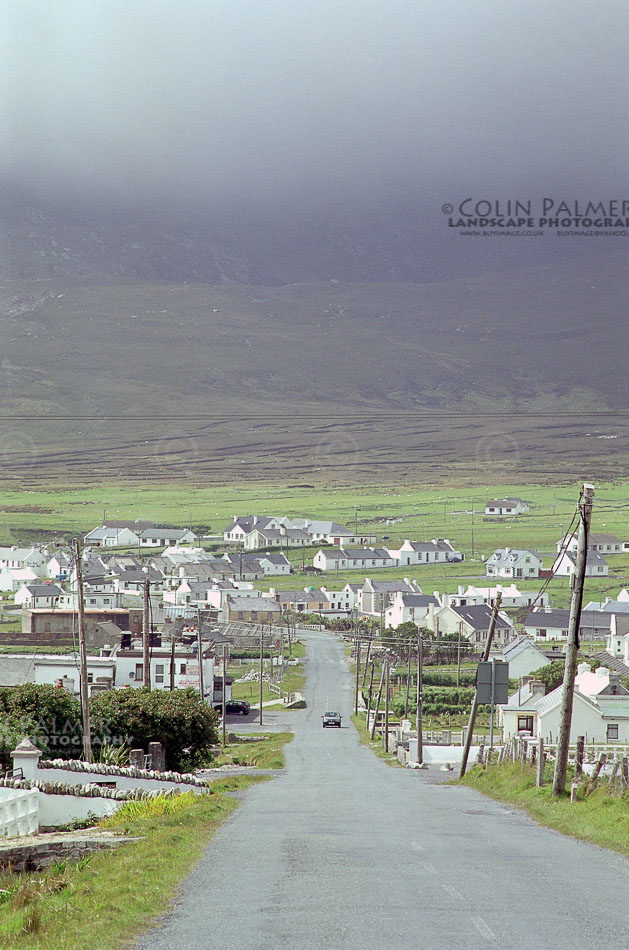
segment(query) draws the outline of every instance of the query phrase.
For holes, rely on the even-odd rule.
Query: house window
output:
[[[517,726],[518,731],[527,731],[533,734],[533,716],[518,716],[517,721],[518,725]]]
[[[93,681],[93,673],[89,672],[88,671],[87,678],[88,683],[92,683]]]
[[[609,741],[618,740],[619,736],[619,728],[618,724],[611,724],[611,723],[607,725],[607,740]]]
[[[180,674],[184,676],[187,672],[187,664],[185,663],[181,663],[180,666]]]
[[[251,619],[253,620],[257,620],[257,611],[252,611],[251,614]]]
[[[135,681],[143,681],[143,664],[139,663],[136,663],[135,668]]]
[[[239,620],[243,620],[243,613],[242,611],[238,611],[237,614],[237,619]]]
[[[159,684],[164,682],[164,664],[156,664],[155,669],[155,683]]]
[[[545,639],[547,635],[547,629],[545,628],[540,628],[538,632],[540,638],[544,638]]]

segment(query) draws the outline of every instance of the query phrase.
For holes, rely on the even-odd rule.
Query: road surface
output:
[[[360,744],[349,718],[352,711],[352,684],[340,644],[327,634],[308,633],[307,710],[272,715],[277,726],[288,716],[296,737],[286,748],[287,769],[276,779],[247,790],[240,807],[216,835],[199,865],[185,882],[175,908],[138,945],[149,950],[302,948],[308,950],[411,948],[507,948],[511,950],[559,950],[583,946],[597,949],[629,947],[629,863],[621,856],[541,828],[520,811],[496,803],[467,788],[439,784],[436,773],[391,768]],[[322,729],[320,716],[327,709],[338,709],[344,716],[343,729]]]

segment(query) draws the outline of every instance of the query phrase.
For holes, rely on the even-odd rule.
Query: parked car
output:
[[[226,714],[231,715],[247,715],[250,711],[250,704],[245,700],[227,700],[225,707]],[[213,708],[220,713],[222,713],[222,703],[215,703]]]
[[[322,717],[322,721],[323,728],[329,727],[336,727],[341,728],[342,716],[338,712],[334,711],[330,711],[325,713]]]
[[[447,554],[446,560],[450,563],[458,563],[463,562],[464,558],[462,554]]]

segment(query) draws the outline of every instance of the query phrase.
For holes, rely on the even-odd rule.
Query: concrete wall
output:
[[[124,802],[106,798],[94,797],[87,797],[64,794],[49,794],[38,791],[39,801],[39,823],[41,828],[54,827],[67,824],[78,819],[85,819],[90,813],[99,817],[111,814],[117,810]]]

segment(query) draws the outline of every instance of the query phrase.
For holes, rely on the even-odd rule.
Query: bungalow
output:
[[[362,613],[375,617],[383,617],[386,610],[393,602],[397,594],[401,593],[414,594],[422,594],[421,589],[416,581],[411,581],[408,577],[402,580],[384,581],[373,581],[367,577],[358,593],[357,606]]]
[[[320,590],[310,589],[277,591],[272,587],[269,592],[269,596],[274,598],[279,604],[283,612],[286,610],[293,612],[308,613],[320,613],[328,610],[330,606],[329,601],[325,593]]]
[[[57,552],[47,561],[46,568],[46,575],[48,578],[60,581],[66,579],[71,572],[72,562],[70,556],[62,552]]]
[[[464,560],[464,555],[453,547],[447,539],[433,539],[429,542],[414,542],[406,539],[399,549],[388,549],[389,555],[401,566],[429,563],[459,562]]]
[[[492,499],[487,501],[485,507],[485,515],[490,517],[503,516],[514,516],[529,512],[529,506],[527,502],[519,498],[503,498],[501,499]]]
[[[84,536],[84,543],[89,546],[96,547],[104,547],[135,546],[139,544],[139,531],[126,526],[119,527],[103,525],[94,529]]]
[[[33,663],[34,667],[34,682],[40,684],[59,685],[60,683],[75,696],[80,696],[80,675],[76,655],[52,655],[35,656]],[[116,660],[112,657],[87,656],[87,670],[88,690],[90,694],[103,689],[112,688],[115,676]],[[62,736],[57,737],[53,735],[53,743],[55,738],[63,740]],[[70,737],[65,735],[66,743]]]
[[[403,623],[411,622],[418,626],[423,626],[427,622],[430,608],[437,609],[441,606],[437,597],[433,595],[426,595],[414,593],[406,593],[398,592],[389,606],[385,609],[385,628],[396,629]]]
[[[361,549],[350,548],[346,549],[342,548],[331,550],[319,550],[313,558],[313,565],[320,570],[326,571],[335,570],[350,570],[364,568],[370,569],[396,566],[394,560],[385,549],[378,549],[370,547]]]
[[[262,574],[265,576],[285,575],[291,573],[291,564],[284,554],[280,553],[269,553],[267,552],[258,556],[257,560],[262,570]]]
[[[592,550],[588,550],[586,562],[585,577],[593,577],[608,576],[609,571],[607,562],[603,556]],[[573,576],[576,570],[576,553],[565,552],[557,557],[553,566],[553,571],[556,576]]]
[[[36,573],[30,567],[18,569],[4,568],[0,571],[0,592],[13,592],[17,591],[25,584],[39,581],[40,579]]]
[[[527,636],[541,641],[558,640],[568,640],[569,609],[547,608],[534,609],[523,621],[523,630]],[[582,639],[587,640],[605,639],[610,631],[610,620],[613,615],[598,611],[583,610],[581,614],[579,632]]]
[[[279,602],[274,599],[267,597],[237,596],[228,596],[222,608],[220,618],[222,622],[245,622],[263,624],[279,623],[281,619],[281,608]]]
[[[540,595],[533,591],[520,592],[515,584],[507,586],[498,584],[494,586],[478,587],[470,585],[466,588],[459,585],[457,594],[445,595],[446,603],[456,606],[465,606],[485,603],[491,605],[499,592],[501,595],[501,605],[503,609],[529,607],[534,601],[545,607],[548,603],[548,594],[544,593]]]
[[[629,743],[629,691],[620,684],[620,674],[601,666],[593,673],[588,663],[581,663],[575,678],[574,702],[570,735],[570,742],[576,742],[577,736],[584,735],[587,741],[602,743]],[[561,685],[538,701],[535,708],[536,718],[535,735],[543,737],[546,742],[556,741],[559,730],[562,689]]]
[[[0,570],[23,570],[29,568],[34,572],[37,577],[46,577],[46,564],[49,557],[36,547],[24,548],[20,548],[16,546],[10,547],[0,547]]]
[[[543,562],[541,556],[532,550],[520,550],[506,548],[497,550],[486,560],[486,576],[510,578],[538,578]]]
[[[175,529],[152,527],[141,532],[139,536],[139,543],[140,547],[167,547],[171,545],[190,545],[199,543],[199,537],[192,531],[188,529]]]
[[[150,655],[151,677],[151,688],[159,690],[190,687],[199,689],[199,665],[197,652],[176,644],[174,655],[174,663],[170,648],[153,648]],[[140,689],[143,685],[143,654],[141,649],[133,649],[118,650],[115,660],[115,688],[133,687]],[[206,700],[211,702],[213,698],[215,659],[209,646],[203,650],[203,669],[204,691]]]
[[[61,588],[53,584],[25,584],[16,593],[14,599],[15,603],[21,607],[30,609],[39,608],[54,607],[62,593]]]
[[[436,634],[458,634],[474,643],[485,643],[493,610],[487,605],[457,606],[444,606],[437,610],[430,609],[426,625]],[[499,610],[496,622],[494,634],[494,640],[496,644],[508,642],[516,636],[515,630],[507,615]]]
[[[515,679],[527,676],[552,663],[530,637],[520,637],[503,648],[502,653],[503,660],[509,664],[509,677]]]
[[[292,527],[303,529],[311,537],[311,543],[318,543],[323,541],[342,548],[349,545],[367,546],[375,541],[375,535],[358,531],[357,526],[352,530],[334,521],[320,520],[314,520],[307,518],[296,518],[292,520]]]
[[[503,738],[505,742],[514,736],[524,733],[534,737],[536,733],[536,711],[537,703],[545,697],[545,686],[542,681],[531,678],[526,681],[517,691],[510,696],[507,703],[498,706],[498,721],[503,729]],[[511,667],[509,673],[511,677]]]
[[[601,555],[613,555],[623,553],[624,545],[622,541],[613,534],[598,534],[594,533],[589,535],[588,542],[588,549],[596,552]],[[566,551],[576,555],[578,543],[577,537],[573,537],[566,543]],[[558,554],[561,552],[564,546],[564,539],[560,539],[555,546]]]
[[[306,546],[312,543],[308,534],[301,529],[287,527],[282,525],[279,529],[254,527],[246,536],[243,543],[245,550],[256,550],[269,547],[285,547]]]
[[[252,515],[244,516],[235,516],[232,521],[223,532],[223,537],[225,541],[235,543],[244,543],[246,537],[256,527],[263,529],[274,529],[278,530],[283,523],[291,527],[291,522],[285,518],[278,518],[270,516],[256,516]]]

